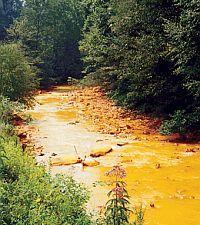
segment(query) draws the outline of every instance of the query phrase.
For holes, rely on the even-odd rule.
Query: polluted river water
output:
[[[115,165],[119,164],[123,166],[127,173],[125,180],[127,184],[127,189],[130,196],[130,201],[132,206],[136,206],[142,204],[145,209],[145,225],[195,225],[200,224],[200,153],[198,144],[173,143],[153,138],[145,139],[134,138],[130,135],[127,137],[121,137],[111,134],[103,134],[91,129],[93,123],[84,121],[84,110],[81,110],[81,105],[78,106],[80,111],[75,106],[77,100],[71,101],[68,95],[74,92],[73,87],[62,86],[54,89],[48,92],[41,93],[36,96],[37,103],[32,110],[27,111],[32,117],[33,121],[29,126],[22,128],[27,130],[32,142],[38,150],[37,155],[37,161],[46,164],[51,163],[50,170],[52,174],[65,174],[73,176],[77,181],[85,184],[91,193],[91,198],[88,204],[88,209],[97,211],[102,208],[107,200],[107,194],[111,187],[105,185],[101,185],[101,182],[105,182],[109,180],[104,174]],[[97,158],[90,157],[91,152],[99,152],[103,155]],[[89,167],[80,162],[79,159],[88,162]]]

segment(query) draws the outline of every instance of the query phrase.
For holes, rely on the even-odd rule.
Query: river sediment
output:
[[[26,131],[35,145],[36,153],[38,162],[52,165],[51,170],[52,174],[61,173],[72,175],[77,180],[86,184],[91,192],[91,199],[89,203],[89,208],[94,209],[102,208],[107,200],[107,193],[110,187],[98,185],[98,182],[105,182],[108,178],[104,175],[113,165],[120,164],[125,168],[127,173],[126,182],[132,205],[136,205],[141,203],[146,207],[145,220],[145,225],[191,225],[198,224],[200,220],[200,153],[198,144],[191,144],[171,142],[165,137],[160,135],[156,131],[160,121],[125,111],[106,98],[106,96],[97,88],[87,88],[83,89],[75,87],[62,86],[40,94],[36,97],[37,103],[35,107],[27,112],[33,117],[33,122],[29,125],[24,126],[22,129]]]

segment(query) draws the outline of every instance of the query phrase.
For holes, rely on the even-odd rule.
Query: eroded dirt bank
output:
[[[109,170],[113,165],[120,164],[126,169],[127,173],[126,181],[132,204],[137,204],[142,202],[146,207],[145,220],[145,225],[191,225],[198,224],[200,220],[200,152],[198,144],[173,143],[157,133],[155,128],[159,125],[159,121],[136,115],[124,111],[116,106],[104,96],[104,94],[97,88],[93,88],[79,89],[75,87],[61,86],[51,91],[37,95],[37,103],[33,110],[28,111],[35,120],[29,125],[21,128],[32,140],[36,147],[38,161],[46,163],[50,160],[54,166],[51,167],[52,173],[64,173],[72,175],[80,182],[85,183],[91,191],[92,195],[89,207],[97,209],[104,205],[107,199],[106,195],[109,189],[108,187],[97,185],[96,182],[101,181],[106,181],[105,172]],[[91,157],[94,152],[103,155],[97,158]]]

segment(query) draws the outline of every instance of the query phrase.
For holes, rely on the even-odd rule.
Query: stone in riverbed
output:
[[[53,156],[53,157],[58,155],[56,154],[58,153],[52,153],[51,156]]]
[[[79,157],[77,156],[65,156],[61,157],[56,157],[51,159],[51,165],[54,166],[62,166],[75,164],[83,162],[81,161],[83,160]]]
[[[98,157],[106,155],[106,154],[111,152],[113,150],[112,147],[100,147],[102,148],[94,149],[92,150],[90,154],[91,157]]]
[[[94,166],[98,166],[100,163],[97,161],[91,158],[86,158],[83,162],[83,166],[94,167]]]
[[[117,146],[123,147],[124,146],[130,144],[127,142],[120,142],[116,144],[118,145]]]

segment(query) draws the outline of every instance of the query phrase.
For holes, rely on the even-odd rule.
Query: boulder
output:
[[[61,157],[56,157],[51,159],[51,165],[54,166],[62,166],[75,164],[83,162],[81,161],[83,160],[79,157],[77,156],[65,156]]]
[[[103,156],[112,151],[113,150],[112,147],[108,146],[110,147],[103,147],[95,149],[92,150],[90,154],[91,157],[98,157]]]

